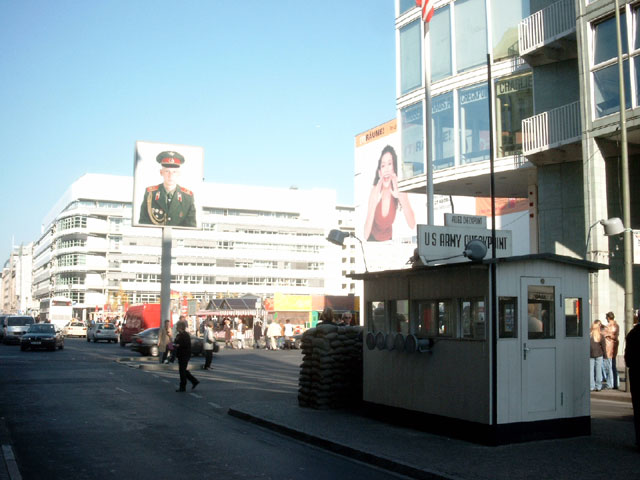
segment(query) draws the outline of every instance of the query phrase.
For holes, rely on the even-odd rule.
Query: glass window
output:
[[[427,302],[422,302],[418,303],[418,326],[416,334],[417,338],[425,338],[438,336],[445,337],[450,337],[454,335],[453,322],[454,316],[451,301],[431,301]]]
[[[518,334],[517,309],[517,297],[500,297],[498,302],[499,310],[499,338],[517,338]]]
[[[490,134],[489,121],[488,88],[486,82],[481,85],[458,90],[459,108],[460,138],[460,157],[462,163],[470,163],[489,159],[489,138]]]
[[[485,305],[484,299],[475,299],[471,300],[462,300],[460,305],[461,307],[461,328],[463,338],[484,339],[486,338]]]
[[[582,319],[582,303],[581,298],[565,298],[564,307],[565,319],[566,337],[582,337],[583,324]]]
[[[485,0],[459,0],[454,3],[455,9],[456,53],[457,71],[464,71],[486,63],[487,49],[487,38],[486,21]]]
[[[390,331],[394,333],[400,333],[406,336],[409,332],[409,304],[408,300],[400,300],[393,302],[391,309],[396,311],[389,313],[392,313],[390,320],[391,325]]]
[[[635,32],[633,44],[633,49],[640,49],[640,8],[636,8],[633,12],[633,17],[635,28],[634,27]],[[621,22],[624,17],[621,16]]]
[[[400,0],[399,3],[399,13],[401,14],[411,9],[412,8],[416,7],[416,1],[414,0]]]
[[[616,22],[615,16],[593,26],[594,40],[594,65],[598,64],[617,57],[618,52],[617,45]],[[620,17],[623,54],[627,54],[627,44],[626,40],[627,36],[626,27],[625,15],[621,13]]]
[[[617,63],[593,72],[594,84],[594,100],[596,113],[596,117],[599,118],[614,113],[619,112],[619,105],[620,101],[619,94],[619,86],[618,65]],[[629,81],[625,81],[625,101],[627,109],[631,107],[631,98]],[[628,61],[623,61],[623,72],[625,79],[629,79],[629,66]]]
[[[382,301],[374,301],[369,303],[370,320],[368,323],[368,330],[372,332],[387,332],[386,323],[386,318],[385,303]]]
[[[455,160],[455,144],[453,100],[453,92],[449,92],[432,98],[432,140],[433,162],[434,170],[437,170],[454,166]]]
[[[518,43],[518,26],[521,20],[529,15],[529,0],[491,0],[492,12],[492,47],[494,60],[498,60],[509,57],[516,56],[519,54]]]
[[[411,23],[400,29],[400,66],[401,88],[401,94],[405,94],[421,86],[422,82],[421,39],[420,19]]]
[[[555,287],[551,286],[535,285],[528,285],[528,339],[542,339],[555,338]]]
[[[402,174],[401,178],[405,179],[420,175],[424,173],[424,165],[423,152],[424,146],[423,137],[423,112],[422,103],[417,103],[401,109],[401,122],[402,160]]]
[[[522,75],[496,80],[496,113],[498,117],[496,121],[497,127],[497,156],[502,157],[522,153],[522,119],[533,116],[533,78],[531,73]]]
[[[450,10],[448,6],[436,10],[429,24],[429,30],[431,46],[430,64],[431,66],[431,80],[436,81],[451,75],[452,71],[451,29]]]

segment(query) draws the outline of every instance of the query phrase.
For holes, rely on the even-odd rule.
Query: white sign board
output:
[[[418,254],[429,262],[442,261],[439,263],[464,261],[466,257],[462,256],[468,242],[475,239],[483,241],[487,247],[487,254],[485,258],[492,258],[492,235],[490,229],[439,226],[423,225],[418,225]],[[496,230],[496,257],[507,257],[512,255],[512,232],[508,230]]]
[[[445,213],[445,226],[462,227],[467,227],[480,228],[487,229],[487,221],[485,216],[472,215],[460,214],[449,213]]]

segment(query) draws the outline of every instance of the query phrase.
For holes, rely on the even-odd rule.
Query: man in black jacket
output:
[[[629,373],[630,390],[631,394],[634,413],[634,423],[636,438],[636,445],[640,450],[640,323],[636,317],[636,322],[634,328],[630,330],[626,337],[625,344],[625,351],[624,355],[625,363]]]
[[[180,383],[179,388],[175,392],[185,392],[187,380],[189,380],[192,384],[192,389],[195,389],[199,382],[187,369],[191,354],[191,341],[189,333],[186,330],[186,322],[181,320],[177,323],[176,327],[178,332],[174,342],[174,348],[179,365]]]

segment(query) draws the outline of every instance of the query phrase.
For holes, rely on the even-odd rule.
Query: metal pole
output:
[[[496,261],[497,255],[496,250],[496,230],[495,225],[496,221],[495,208],[495,185],[494,162],[493,121],[493,106],[492,83],[491,54],[487,53],[488,87],[489,121],[489,150],[490,172],[491,217],[492,223],[491,229],[492,243],[492,261],[490,266],[491,296],[491,324],[490,332],[491,336],[492,354],[492,420],[493,424],[497,424],[497,416],[498,412],[497,399],[497,374],[498,370],[497,365],[498,361],[497,356],[497,333],[498,329],[497,300],[497,272]]]
[[[615,8],[617,43],[618,53],[618,63],[620,110],[621,154],[622,196],[623,223],[625,228],[624,233],[624,293],[625,333],[628,333],[633,327],[633,289],[632,266],[632,235],[630,215],[630,194],[628,160],[626,120],[626,104],[624,84],[624,76],[620,19],[619,2],[615,0]],[[628,392],[628,382],[625,382],[625,388]]]
[[[171,260],[172,238],[172,227],[164,226],[162,229],[162,244],[161,267],[161,327],[165,319],[166,320],[171,320],[171,300],[170,295],[171,273]]]
[[[424,30],[423,52],[424,88],[425,93],[423,130],[424,136],[424,161],[426,169],[427,183],[426,181],[427,199],[427,225],[434,225],[434,202],[433,179],[433,166],[432,161],[433,155],[431,137],[431,98],[430,85],[431,81],[430,70],[430,46],[429,23],[422,22]]]

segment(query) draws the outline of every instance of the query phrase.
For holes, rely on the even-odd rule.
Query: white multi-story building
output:
[[[0,311],[7,313],[29,313],[35,306],[32,301],[32,294],[31,290],[32,278],[32,250],[33,244],[31,244],[17,246],[13,248],[9,258],[4,265],[2,272],[2,287],[0,290]]]
[[[345,261],[338,248],[325,240],[329,230],[340,226],[349,228],[351,207],[336,207],[336,192],[328,189],[306,190],[204,183],[202,230],[172,230],[171,290],[198,300],[247,294],[270,297],[277,293],[307,295],[347,295],[355,290],[353,282],[345,277],[355,265],[355,249]],[[159,301],[161,274],[161,228],[131,227],[133,178],[122,176],[87,174],[73,183],[44,220],[41,237],[34,244],[33,293],[36,300],[56,295],[69,296],[74,302],[77,315],[84,315],[107,304],[112,306]],[[345,262],[352,267],[345,269]]]

